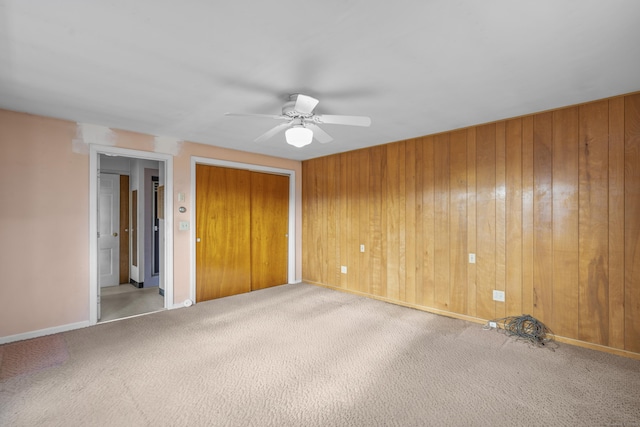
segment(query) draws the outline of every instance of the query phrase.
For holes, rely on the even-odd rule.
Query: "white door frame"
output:
[[[89,271],[90,275],[89,282],[89,324],[96,324],[98,320],[97,305],[98,265],[97,258],[98,254],[97,225],[98,216],[97,205],[98,191],[97,187],[98,175],[98,158],[100,154],[108,154],[163,162],[165,170],[165,212],[164,229],[165,233],[164,258],[164,264],[163,268],[165,289],[165,308],[173,308],[173,265],[174,261],[173,252],[173,155],[158,153],[91,144],[90,149],[89,168],[90,174],[89,205]]]
[[[196,196],[196,164],[200,164],[225,167],[252,171],[285,175],[289,177],[289,200],[288,223],[288,284],[296,283],[295,273],[296,261],[296,214],[295,210],[296,206],[296,178],[294,170],[231,161],[192,156],[191,159],[191,182],[190,221],[192,225],[190,228],[190,255],[191,259],[190,278],[190,299],[194,304],[196,300],[196,237],[195,233],[196,217],[196,208],[195,204]]]

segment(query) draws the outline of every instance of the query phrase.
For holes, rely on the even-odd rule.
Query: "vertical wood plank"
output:
[[[450,268],[449,229],[449,156],[450,134],[447,133],[434,136],[435,186],[435,242],[435,306],[440,309],[447,310],[449,305]]]
[[[533,316],[547,325],[552,325],[553,283],[553,271],[551,267],[553,263],[552,208],[552,155],[553,117],[552,112],[534,115],[534,122],[534,214],[534,261]]]
[[[423,252],[423,296],[424,300],[423,304],[428,307],[435,307],[435,199],[435,182],[434,139],[432,136],[423,137],[423,219],[423,229],[424,233]]]
[[[625,327],[624,280],[624,243],[625,203],[624,196],[625,192],[624,173],[624,128],[625,124],[624,105],[624,97],[618,97],[609,100],[609,172],[608,176],[609,192],[608,216],[609,243],[609,340],[608,345],[615,348],[624,349],[625,336],[624,331]]]
[[[345,289],[349,287],[349,283],[357,276],[357,265],[352,262],[349,252],[349,230],[348,226],[350,221],[349,211],[348,186],[349,173],[348,164],[349,155],[345,152],[338,155],[339,173],[338,172],[339,181],[339,206],[337,219],[338,223],[337,231],[339,238],[339,244],[337,254],[339,264],[348,266],[348,274],[340,274],[339,286]]]
[[[129,222],[129,218],[131,211],[129,207],[129,199],[130,177],[127,175],[120,175],[120,237],[119,241],[120,245],[119,284],[129,283],[130,279],[130,252],[129,248],[130,236],[128,231],[130,227]],[[164,185],[158,189],[158,217],[164,220],[164,203],[160,198],[160,194],[161,188],[164,199]]]
[[[629,351],[640,352],[640,203],[640,94],[636,94],[625,97],[625,183],[624,187],[625,201],[625,290],[625,349]]]
[[[468,253],[477,253],[476,239],[477,235],[476,221],[477,217],[476,206],[476,195],[477,191],[476,184],[476,127],[472,127],[467,130],[467,249]],[[468,264],[467,275],[467,314],[470,316],[476,316],[476,301],[477,297],[476,274],[477,269],[476,264]]]
[[[384,206],[386,199],[385,182],[387,178],[386,173],[386,148],[383,146],[372,147],[370,152],[369,195],[369,213],[371,248],[369,256],[370,256],[371,267],[369,277],[372,294],[378,296],[386,296],[386,281],[387,277],[386,268],[386,210]]]
[[[324,282],[332,286],[339,286],[340,282],[340,265],[337,251],[339,239],[337,233],[338,207],[338,188],[339,180],[337,176],[339,169],[338,163],[339,159],[337,156],[326,156],[325,159],[327,177],[326,178],[327,186],[325,199],[327,210],[326,222],[327,232],[326,237],[327,263],[326,278]]]
[[[328,283],[328,258],[329,252],[327,235],[328,229],[329,213],[327,201],[328,183],[328,178],[326,173],[327,169],[327,164],[326,157],[318,159],[317,166],[320,172],[316,177],[316,196],[318,201],[317,212],[318,216],[317,220],[316,247],[316,255],[318,263],[317,268],[318,281],[321,283]]]
[[[449,170],[450,176],[450,206],[449,210],[450,224],[449,246],[450,250],[450,265],[449,310],[462,314],[467,314],[467,267],[468,263],[467,246],[467,131],[463,130],[451,133],[450,140],[450,166]]]
[[[358,162],[358,151],[353,151],[346,154],[343,170],[344,175],[346,176],[347,222],[347,238],[345,243],[347,250],[349,273],[347,284],[347,288],[351,290],[358,291],[360,286],[361,259],[359,255],[359,247],[360,243],[359,236],[359,193],[358,182],[360,171],[360,165]]]
[[[386,271],[387,275],[386,280],[387,285],[386,290],[386,296],[393,300],[400,300],[400,273],[401,269],[400,265],[401,241],[402,225],[404,221],[404,207],[402,204],[400,170],[399,160],[401,149],[401,143],[386,144],[386,163],[387,177],[384,181],[384,186],[386,190],[386,198],[384,206],[386,213],[387,223],[387,227],[384,231],[386,234]]]
[[[534,299],[533,295],[534,283],[534,268],[533,266],[534,254],[534,166],[533,162],[534,156],[533,132],[534,124],[534,116],[527,116],[522,119],[522,193],[522,228],[523,232],[522,255],[522,306],[523,314],[529,314],[533,313],[533,309]]]
[[[417,206],[416,181],[416,140],[413,139],[406,142],[405,147],[405,187],[406,195],[405,222],[406,226],[405,235],[405,292],[404,301],[411,304],[416,304],[416,259],[417,255],[416,248],[416,238],[417,234],[416,225]]]
[[[369,185],[370,185],[369,169],[370,161],[370,150],[359,150],[356,156],[359,170],[357,181],[358,207],[358,229],[359,244],[365,245],[365,253],[359,253],[359,284],[358,288],[361,292],[370,293],[372,292],[370,279],[371,263],[370,249],[371,249],[369,209],[368,208],[370,201],[369,197],[370,191]]]
[[[304,243],[302,249],[302,276],[303,280],[317,282],[318,278],[316,269],[317,263],[314,258],[310,256],[316,240],[315,234],[317,229],[314,224],[318,217],[317,206],[318,200],[315,193],[316,176],[317,176],[316,168],[317,161],[310,160],[302,163],[302,239]]]
[[[400,301],[406,301],[406,232],[407,228],[406,219],[406,171],[405,160],[406,142],[398,142],[399,147],[398,158],[398,206],[399,210],[398,215],[399,224],[398,229],[399,262],[398,269],[398,283],[399,293],[398,297]]]
[[[424,183],[424,171],[425,167],[423,150],[424,144],[423,138],[417,138],[415,146],[416,172],[416,187],[415,191],[416,203],[416,223],[415,227],[416,231],[416,278],[415,303],[419,305],[425,305],[425,279],[424,266],[425,242],[426,238],[424,224],[424,212],[423,201],[425,184]]]
[[[608,101],[580,105],[579,112],[580,118],[579,139],[580,143],[579,160],[579,242],[580,255],[579,296],[579,339],[589,342],[605,345],[608,343],[609,322],[608,278]]]
[[[131,194],[131,226],[132,230],[131,235],[132,266],[137,266],[138,264],[138,198],[138,190],[133,190]],[[198,222],[196,222],[196,234],[199,226]],[[196,198],[196,209],[199,209],[199,206]],[[197,189],[196,191],[196,195],[197,197]]]
[[[522,214],[522,119],[514,119],[506,122],[506,142],[505,153],[506,159],[505,180],[506,192],[505,196],[506,222],[506,249],[505,272],[506,282],[505,287],[506,297],[505,316],[523,315],[522,308],[522,247],[523,243]]]
[[[578,230],[578,108],[574,107],[553,111],[553,145],[552,149],[553,159],[553,204],[552,208],[553,214],[553,324],[549,325],[556,335],[572,338],[578,338],[578,273],[579,269]]]
[[[506,291],[506,150],[505,146],[506,138],[506,123],[502,121],[496,124],[496,182],[495,186],[496,208],[496,264],[495,268],[496,274],[495,290]],[[506,309],[506,300],[510,297],[505,291],[505,302],[495,302],[495,317],[500,318],[505,317]]]
[[[477,147],[476,181],[477,189],[477,240],[482,243],[477,245],[477,295],[476,304],[478,317],[486,319],[495,319],[495,303],[493,299],[493,292],[496,282],[496,202],[495,198],[496,180],[496,124],[490,124],[477,127],[476,143]]]

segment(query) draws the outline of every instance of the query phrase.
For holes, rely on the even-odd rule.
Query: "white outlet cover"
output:
[[[346,274],[347,272],[347,266],[341,266],[341,273]]]
[[[476,254],[474,253],[469,253],[469,263],[474,264],[476,263]]]
[[[187,221],[180,221],[179,224],[179,230],[184,231],[189,230],[189,222]]]
[[[494,290],[493,293],[493,300],[496,301],[504,302],[505,300],[505,295],[504,291],[496,290]]]

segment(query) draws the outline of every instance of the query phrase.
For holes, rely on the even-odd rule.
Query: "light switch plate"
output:
[[[474,264],[476,263],[476,254],[474,253],[469,253],[469,263]]]
[[[346,274],[347,272],[347,266],[341,266],[341,272],[342,274]]]
[[[505,291],[495,290],[493,292],[493,300],[496,301],[504,302],[505,300]]]
[[[189,229],[189,222],[187,221],[180,221],[179,224],[179,230],[182,231],[188,231]]]

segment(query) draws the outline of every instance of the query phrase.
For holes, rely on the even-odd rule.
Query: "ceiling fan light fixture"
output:
[[[286,142],[291,145],[299,148],[307,145],[311,143],[313,138],[313,132],[312,130],[302,126],[295,126],[286,130],[285,134]]]
[[[290,95],[290,99],[282,108],[282,115],[235,113],[228,113],[224,115],[237,116],[247,116],[269,118],[286,121],[267,131],[255,139],[254,142],[261,143],[268,140],[286,129],[285,138],[287,143],[298,148],[303,147],[311,143],[313,139],[322,144],[333,141],[333,138],[322,129],[318,124],[331,124],[367,127],[371,125],[371,118],[363,116],[327,115],[314,113],[315,109],[319,102],[317,99],[299,93]]]

